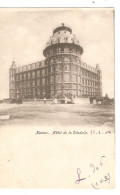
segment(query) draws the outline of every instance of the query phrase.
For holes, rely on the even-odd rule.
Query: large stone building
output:
[[[84,97],[98,96],[102,96],[102,88],[101,75],[101,71],[98,65],[94,68],[81,61],[81,56],[83,52],[83,48],[80,46],[79,41],[72,33],[72,29],[63,24],[57,28],[53,31],[53,35],[47,43],[43,53],[46,60],[18,67],[16,65],[14,60],[9,70],[10,88],[10,99],[18,98],[27,99],[36,98],[40,99],[45,97],[48,98],[53,98],[55,97],[60,98],[65,96]]]

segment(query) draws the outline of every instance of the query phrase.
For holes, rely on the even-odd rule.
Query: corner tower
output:
[[[48,41],[44,50],[43,53],[45,57],[45,63],[47,67],[47,73],[46,77],[47,81],[46,90],[47,97],[51,98],[55,97],[60,98],[64,96],[70,97],[73,96],[81,96],[81,83],[80,72],[81,56],[83,52],[83,50],[79,43],[79,42],[75,35],[72,34],[72,29],[62,24],[61,26],[56,28],[53,32],[53,34],[49,41]]]
[[[9,70],[9,98],[11,99],[15,99],[16,98],[15,87],[15,76],[17,67],[16,66],[14,61],[13,61],[11,66]]]

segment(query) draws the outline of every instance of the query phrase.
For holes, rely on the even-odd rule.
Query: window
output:
[[[20,82],[20,88],[22,88],[22,82]]]
[[[58,63],[59,60],[58,57],[56,58],[54,58],[54,62],[57,63]]]
[[[50,65],[53,65],[54,63],[53,59],[50,60]]]
[[[35,80],[32,81],[32,85],[34,88],[35,84]]]
[[[10,77],[11,81],[14,81],[14,76],[12,76]]]
[[[44,64],[44,60],[41,61],[41,66],[44,66],[45,62]]]
[[[24,80],[23,84],[23,88],[26,88],[26,82]]]
[[[73,89],[77,89],[77,85],[75,84],[73,84]]]
[[[54,90],[54,85],[51,85],[50,88],[52,90]]]
[[[70,82],[70,74],[64,74],[64,81],[66,82]]]
[[[46,75],[45,74],[45,69],[43,69],[42,72],[42,76]]]
[[[45,78],[42,78],[42,85],[46,84],[45,83]]]
[[[37,95],[41,95],[40,94],[40,90],[41,89],[37,88]],[[40,96],[38,96],[38,97],[39,97]]]
[[[42,96],[44,99],[45,95],[45,92],[42,92]]]
[[[48,75],[48,69],[46,69],[46,75]]]
[[[51,66],[51,72],[55,71],[54,70],[54,66]]]
[[[40,79],[37,79],[37,86],[40,86]]]
[[[62,58],[60,56],[58,61],[61,63],[62,62]]]
[[[62,71],[62,67],[59,63],[56,67],[56,71]]]
[[[62,85],[61,84],[57,84],[56,88],[58,89],[62,89]]]
[[[32,78],[35,78],[35,72],[32,72]]]
[[[64,47],[62,47],[61,50],[62,53],[64,53]]]
[[[30,81],[27,82],[27,87],[31,86],[30,85]]]
[[[37,70],[37,77],[40,77],[40,70]]]
[[[62,75],[56,75],[56,82],[62,82]]]
[[[26,93],[26,89],[24,89],[23,92]]]
[[[69,57],[64,57],[64,61],[66,62],[67,60],[69,62],[70,61]]]
[[[51,76],[50,81],[53,82],[54,82],[54,76]]]
[[[76,63],[77,61],[78,60],[74,57],[72,57],[72,62]]]
[[[73,65],[73,71],[76,72],[77,70],[77,66]]]
[[[77,80],[77,75],[73,75],[73,82],[76,82]]]
[[[78,77],[78,81],[80,84],[81,80],[81,77],[79,75]]]
[[[65,42],[68,42],[68,37],[66,37],[64,38]]]
[[[16,75],[16,81],[18,81],[18,75]]]
[[[30,92],[32,90],[29,88],[27,88],[27,92]]]
[[[54,49],[53,53],[56,54],[57,54],[57,49]]]
[[[31,75],[29,71],[28,73],[28,78],[29,80]]]
[[[32,90],[35,94],[35,88],[34,88]]]
[[[46,85],[42,86],[42,90],[45,91],[46,90],[46,86],[44,86]]]
[[[26,73],[24,73],[23,78],[24,76],[24,80],[26,80]]]
[[[70,65],[69,64],[65,64],[64,67],[65,72],[66,71],[70,71]]]
[[[69,89],[70,87],[71,89],[71,84],[64,84],[64,87]]]
[[[62,52],[61,48],[58,48],[58,53],[61,53]]]
[[[64,52],[67,53],[69,52],[69,48],[64,48]]]

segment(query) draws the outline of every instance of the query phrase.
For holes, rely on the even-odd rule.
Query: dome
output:
[[[73,33],[72,35],[72,31],[71,28],[70,28],[66,26],[65,27],[63,23],[62,26],[56,28],[53,32],[53,36],[51,37],[50,38],[46,45],[46,47],[47,47],[54,44],[61,43],[73,43],[77,45],[79,45],[79,41]]]

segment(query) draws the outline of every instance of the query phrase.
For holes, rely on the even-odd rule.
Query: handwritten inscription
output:
[[[75,180],[75,184],[79,184],[85,180],[87,180],[91,178],[91,177],[94,178],[95,181],[93,182],[90,181],[91,185],[94,189],[99,189],[101,188],[101,184],[104,183],[110,183],[110,173],[103,174],[103,176],[99,178],[97,175],[97,180],[95,180],[96,176],[95,175],[96,173],[103,169],[103,165],[105,164],[106,160],[106,156],[101,156],[99,162],[99,164],[98,165],[92,164],[89,165],[92,172],[92,175],[87,176],[89,177],[84,177],[81,172],[81,169],[79,168],[77,168],[77,179]]]
[[[87,179],[85,178],[81,178],[81,172],[80,168],[77,168],[77,173],[78,179],[74,182],[77,184],[79,184],[81,181]]]
[[[110,174],[108,172],[107,174],[103,176],[104,177],[98,180],[98,181],[93,184],[94,183],[91,184],[93,188],[98,189],[100,189],[100,184],[104,183],[102,182],[106,182],[110,183]]]

